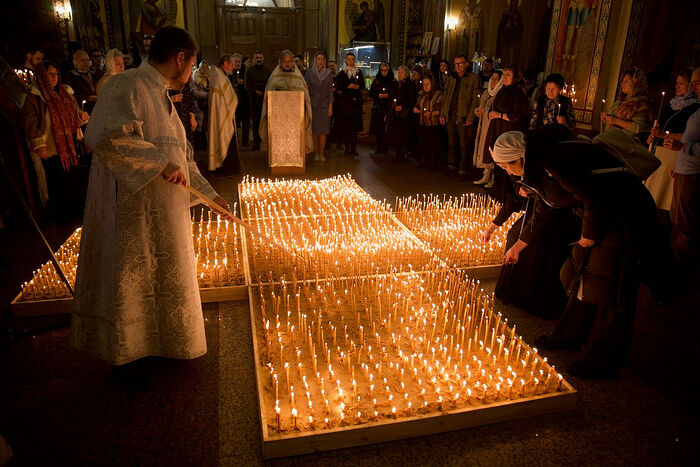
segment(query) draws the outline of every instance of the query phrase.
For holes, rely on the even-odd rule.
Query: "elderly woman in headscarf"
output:
[[[331,123],[330,121],[333,114],[333,80],[332,71],[326,65],[326,53],[322,51],[318,51],[314,57],[314,61],[304,74],[307,84],[311,101],[312,111],[312,132],[315,157],[315,161],[325,161],[324,153],[326,142],[326,138],[330,131]]]
[[[601,115],[607,129],[612,128],[621,128],[627,131],[634,136],[649,130],[651,126],[651,110],[648,97],[648,87],[646,77],[643,71],[636,67],[632,67],[624,73],[621,81],[619,98],[613,104],[608,113],[604,112]]]
[[[49,62],[36,67],[36,82],[32,87],[21,110],[21,118],[39,182],[39,191],[43,205],[48,201],[52,212],[60,221],[67,220],[73,214],[79,214],[81,203],[77,200],[72,200],[69,194],[74,181],[70,173],[71,168],[78,165],[78,154],[76,150],[76,139],[82,138],[81,126],[89,120],[88,113],[80,110],[70,87],[62,85],[57,67]]]
[[[99,96],[101,90],[108,80],[115,75],[124,71],[125,69],[123,53],[116,49],[112,49],[107,52],[105,59],[105,74],[98,82],[96,86],[96,94]]]
[[[411,111],[416,101],[416,89],[409,77],[409,69],[404,65],[398,66],[398,83],[395,87],[396,91],[393,97],[392,107],[389,113],[388,120],[389,133],[394,143],[394,148],[396,153],[394,161],[398,162],[402,162],[409,147],[412,127],[411,117],[412,113]]]
[[[532,223],[538,223],[537,205],[559,210],[572,210],[581,220],[581,227],[576,229],[577,241],[559,274],[568,298],[565,310],[553,334],[535,339],[536,348],[575,350],[586,344],[585,358],[566,367],[568,373],[579,378],[608,379],[617,378],[617,369],[625,364],[630,342],[640,281],[646,281],[650,291],[659,299],[667,298],[674,268],[672,252],[660,229],[653,200],[637,175],[625,169],[625,165],[602,145],[573,141],[571,131],[563,125],[549,125],[540,130],[528,132],[523,142],[523,134],[504,134],[494,149],[494,160],[510,174],[520,174],[522,186],[537,199]],[[517,243],[506,252],[505,263],[521,262],[530,245],[514,253]],[[553,238],[562,243],[570,241],[562,232],[553,232]],[[523,231],[531,230],[527,223]]]
[[[423,79],[423,88],[413,109],[414,116],[417,120],[418,124],[418,132],[420,151],[420,159],[418,163],[419,168],[427,165],[433,171],[436,167],[436,163],[437,155],[440,149],[440,113],[443,102],[443,94],[437,87],[437,80],[431,75],[426,75]]]
[[[386,127],[388,115],[391,109],[391,96],[394,92],[396,81],[390,66],[388,62],[382,62],[379,67],[379,71],[372,83],[369,92],[370,97],[373,99],[370,127],[370,133],[377,138],[377,147],[376,154],[386,154],[388,146]]]
[[[485,163],[483,158],[484,148],[489,127],[490,120],[487,116],[492,109],[493,102],[498,92],[501,88],[503,84],[502,77],[503,72],[499,69],[494,71],[491,75],[487,87],[487,92],[482,93],[479,106],[474,112],[479,119],[475,142],[475,147],[473,161],[475,167],[483,169],[483,177],[473,183],[478,185],[485,184],[490,188],[492,184],[493,163]]]
[[[508,173],[506,200],[493,222],[482,234],[482,241],[488,242],[493,232],[499,227],[514,213],[524,208],[524,212],[507,233],[506,252],[494,294],[503,302],[515,305],[530,313],[546,319],[557,319],[566,306],[566,295],[559,278],[559,271],[569,252],[569,243],[575,239],[577,225],[570,205],[554,208],[523,186],[521,181],[525,166],[525,140],[522,132],[514,131],[504,133],[497,139],[492,152],[494,162]],[[574,137],[570,134],[566,134],[569,139]]]

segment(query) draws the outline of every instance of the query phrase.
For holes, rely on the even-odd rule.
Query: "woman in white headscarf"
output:
[[[482,241],[488,242],[492,233],[514,213],[524,208],[524,212],[507,233],[506,252],[494,294],[502,301],[522,308],[529,313],[548,319],[558,318],[566,306],[566,295],[559,278],[559,271],[570,250],[569,243],[575,240],[578,228],[572,209],[564,207],[557,209],[550,206],[533,192],[521,187],[521,180],[525,171],[525,137],[522,132],[512,131],[503,134],[497,139],[492,152],[493,160],[510,176],[506,178],[507,187],[504,205],[492,223],[482,234]],[[569,131],[563,137],[572,137]]]
[[[479,119],[476,136],[473,160],[475,167],[483,169],[483,176],[480,180],[473,182],[476,184],[489,184],[488,188],[492,187],[493,180],[491,176],[493,171],[493,163],[484,163],[483,158],[484,148],[489,127],[490,120],[487,116],[492,109],[493,102],[498,92],[503,85],[502,76],[502,70],[495,70],[492,74],[489,80],[487,91],[482,94],[479,107],[475,109],[475,113]]]
[[[125,69],[123,55],[118,49],[112,49],[107,52],[105,59],[105,68],[106,70],[104,75],[98,82],[96,86],[96,94],[99,95],[102,88],[110,78],[119,73],[123,72]]]

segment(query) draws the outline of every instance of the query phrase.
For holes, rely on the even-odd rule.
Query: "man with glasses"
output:
[[[455,74],[448,77],[445,83],[444,98],[444,103],[442,107],[440,120],[442,125],[447,125],[448,137],[448,169],[451,174],[459,167],[460,180],[466,180],[470,160],[473,149],[476,128],[475,124],[476,116],[474,112],[479,103],[480,79],[476,74],[468,70],[468,62],[465,55],[461,54],[456,56],[454,60]],[[458,143],[460,156],[458,161],[457,151]]]
[[[91,64],[90,56],[84,50],[79,50],[74,54],[73,59],[74,69],[67,73],[64,81],[74,92],[74,96],[81,109],[89,113],[91,113],[97,99],[96,92],[96,81],[90,68]]]
[[[103,51],[99,48],[94,48],[90,50],[89,55],[91,63],[90,68],[93,78],[94,83],[97,83],[103,76],[105,72],[104,69]]]

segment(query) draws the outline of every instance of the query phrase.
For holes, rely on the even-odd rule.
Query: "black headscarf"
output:
[[[393,71],[390,65],[386,62],[381,62],[379,71],[380,70],[377,74],[375,78],[379,83],[384,84],[391,84],[394,80],[394,76]],[[382,75],[381,71],[381,67],[385,64],[388,68],[388,72],[386,76]]]

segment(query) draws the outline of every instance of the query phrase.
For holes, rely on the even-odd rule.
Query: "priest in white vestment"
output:
[[[196,272],[189,207],[196,202],[180,184],[190,184],[222,205],[226,205],[197,170],[184,128],[168,95],[168,88],[180,88],[188,81],[195,58],[196,44],[184,30],[174,27],[166,27],[159,30],[152,42],[148,61],[139,67],[114,76],[102,90],[85,133],[85,140],[94,151],[91,168],[77,274],[71,341],[75,347],[94,354],[118,366],[149,355],[190,360],[206,353],[205,333]]]
[[[300,91],[304,92],[304,126],[306,135],[305,139],[306,145],[306,152],[310,152],[313,150],[312,123],[312,110],[310,97],[307,84],[302,74],[294,63],[293,59],[294,55],[290,50],[285,50],[280,53],[279,63],[273,70],[266,84],[266,91],[264,99],[260,127],[260,135],[264,142],[267,140],[267,102],[268,96],[267,91]],[[279,110],[283,112],[284,108]]]
[[[235,114],[238,104],[238,98],[229,78],[234,68],[234,63],[231,55],[223,55],[220,60],[218,67],[213,65],[210,69],[208,110],[209,116],[208,153],[209,157],[208,170],[213,171],[222,167],[227,156],[237,159],[233,163],[234,168],[239,168]]]

